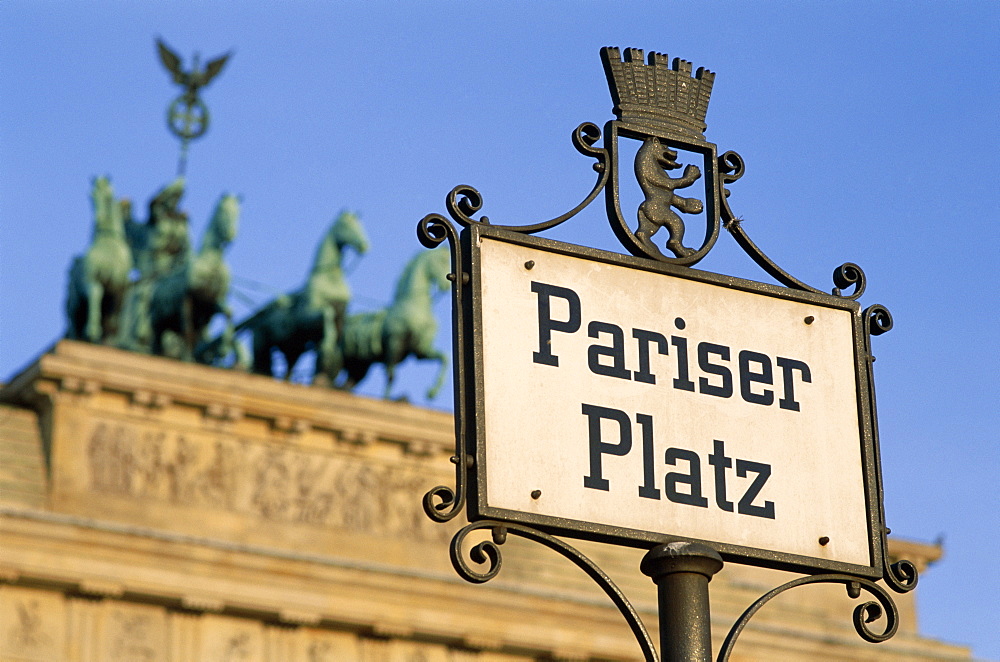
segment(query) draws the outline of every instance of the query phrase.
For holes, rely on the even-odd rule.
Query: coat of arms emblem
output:
[[[608,213],[619,241],[633,254],[687,265],[695,263],[708,252],[717,238],[719,228],[720,188],[715,145],[704,138],[705,120],[715,75],[701,67],[694,72],[690,62],[653,52],[644,59],[642,49],[626,49],[623,58],[619,48],[603,48],[601,55],[614,103],[616,119],[608,123],[605,136],[612,184],[606,188]],[[629,224],[627,212],[623,212],[619,186],[621,143],[622,138],[642,141],[635,155],[634,172],[645,199],[637,206],[635,224]],[[685,219],[705,219],[706,231],[700,246],[692,247],[687,243]]]

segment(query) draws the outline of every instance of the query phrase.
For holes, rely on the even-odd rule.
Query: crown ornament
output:
[[[601,56],[614,104],[614,112],[619,120],[656,132],[680,133],[685,137],[704,141],[705,119],[715,75],[710,71],[700,67],[692,76],[692,63],[674,57],[672,64],[666,54],[651,52],[645,62],[643,49],[625,48],[624,59],[618,47],[601,48]]]

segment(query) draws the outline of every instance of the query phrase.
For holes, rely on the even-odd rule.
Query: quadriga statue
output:
[[[66,308],[68,321],[67,338],[107,344],[117,336],[125,297],[130,283],[130,273],[133,267],[133,256],[125,235],[121,206],[116,200],[108,177],[98,177],[93,180],[91,195],[94,217],[94,230],[90,247],[85,254],[74,259],[70,268]]]
[[[272,301],[234,327],[227,301],[231,276],[223,253],[236,236],[240,207],[238,196],[221,195],[196,255],[191,254],[187,213],[179,209],[185,182],[180,177],[163,188],[152,198],[146,223],[133,221],[128,200],[116,201],[108,178],[95,178],[91,196],[94,209],[94,238],[86,254],[73,260],[67,299],[68,337],[181,359],[219,365],[231,358],[234,366],[245,366],[244,349],[235,339],[237,332],[252,333],[252,372],[273,376],[272,352],[281,352],[287,365],[285,379],[290,379],[296,364],[304,352],[315,349],[317,356],[313,382],[352,390],[369,372],[372,365],[383,364],[387,370],[386,398],[391,394],[397,365],[409,357],[439,361],[440,369],[427,397],[436,397],[446,375],[448,356],[433,346],[438,326],[432,310],[433,294],[449,290],[450,255],[444,248],[421,252],[406,265],[397,283],[392,305],[379,311],[347,316],[351,291],[341,266],[347,248],[364,255],[369,241],[356,213],[341,211],[321,240],[305,285]],[[217,313],[226,317],[226,330],[213,341],[205,338],[210,324]]]
[[[150,201],[148,220],[144,223],[132,220],[129,200],[116,200],[108,177],[93,179],[91,196],[94,212],[94,233],[91,245],[85,254],[74,259],[70,272],[66,309],[68,320],[67,337],[187,360],[195,359],[195,349],[203,341],[208,325],[217,313],[225,314],[231,327],[231,317],[226,301],[229,289],[230,273],[222,253],[235,237],[239,213],[239,199],[232,195],[223,195],[216,207],[197,255],[192,255],[187,213],[179,208],[184,189],[184,178],[178,178],[160,190]]]

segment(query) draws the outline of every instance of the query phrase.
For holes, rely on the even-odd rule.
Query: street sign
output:
[[[793,569],[834,570],[872,577],[881,576],[882,565],[868,379],[860,306],[842,297],[799,291],[675,266],[668,263],[582,248],[477,224],[462,234],[470,255],[473,335],[466,357],[474,369],[475,468],[471,473],[470,518],[529,524],[559,534],[642,546],[680,540],[703,541],[729,559]]]
[[[751,240],[729,203],[731,187],[746,171],[739,153],[720,150],[705,138],[705,117],[716,74],[662,53],[608,47],[600,51],[616,115],[603,126],[584,121],[572,134],[577,151],[594,160],[595,186],[575,208],[551,219],[504,226],[482,214],[484,196],[471,185],[457,185],[446,197],[447,216],[429,213],[418,224],[418,238],[429,249],[447,242],[451,250],[456,437],[454,485],[437,485],[423,496],[425,514],[446,523],[465,510],[469,521],[451,539],[451,561],[458,574],[472,583],[489,582],[502,568],[500,548],[511,534],[544,544],[582,568],[617,605],[648,660],[711,660],[708,583],[727,561],[808,574],[769,591],[744,612],[729,632],[718,659],[728,660],[736,639],[761,605],[787,590],[807,584],[843,584],[851,598],[873,596],[854,610],[854,629],[868,642],[886,641],[898,630],[898,610],[879,580],[900,594],[914,589],[919,578],[915,563],[888,559],[872,368],[872,338],[893,328],[885,306],[857,304],[867,285],[863,269],[849,261],[834,270],[830,294],[788,274]],[[648,549],[639,568],[657,584],[662,659],[658,656],[637,612],[604,572],[562,536]],[[630,256],[543,239],[535,235],[567,223],[603,192],[610,228]],[[777,285],[693,269],[712,249],[724,230]],[[642,199],[623,200],[620,187],[629,159]],[[486,531],[492,538],[476,542],[468,536]],[[704,234],[688,232],[704,222]]]

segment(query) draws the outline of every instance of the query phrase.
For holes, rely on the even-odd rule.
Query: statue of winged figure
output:
[[[186,163],[187,146],[190,141],[200,137],[207,131],[210,117],[207,107],[197,94],[200,88],[207,86],[221,71],[232,54],[228,53],[207,62],[203,70],[200,66],[198,53],[194,55],[192,67],[188,72],[183,69],[181,58],[165,44],[164,40],[157,38],[157,46],[160,58],[166,69],[171,73],[173,81],[184,88],[184,93],[173,101],[168,109],[167,118],[168,126],[172,133],[181,139],[182,146],[178,174],[183,176]]]
[[[196,98],[199,88],[207,86],[221,71],[232,53],[227,53],[208,62],[203,70],[199,68],[198,54],[194,55],[193,68],[189,71],[183,71],[181,58],[165,44],[164,40],[157,38],[157,45],[161,61],[165,67],[173,75],[173,81],[185,88],[185,95],[192,100]]]

